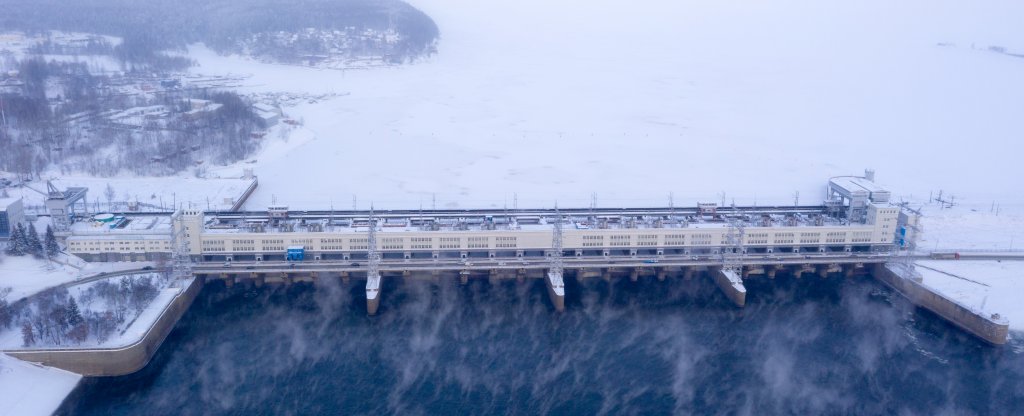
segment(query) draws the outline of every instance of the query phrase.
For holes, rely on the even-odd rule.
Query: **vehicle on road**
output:
[[[360,264],[358,262],[354,262],[349,265],[352,267],[359,267]]]

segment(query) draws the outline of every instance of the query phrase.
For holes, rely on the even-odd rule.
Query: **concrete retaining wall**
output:
[[[161,315],[140,341],[125,347],[116,348],[78,349],[24,350],[4,351],[9,355],[25,361],[35,362],[88,376],[118,376],[134,373],[147,365],[175,325],[191,305],[203,286],[201,279],[192,279],[191,284],[169,303]]]
[[[933,289],[922,284],[918,279],[903,277],[904,273],[901,266],[887,265],[876,265],[874,269],[874,277],[901,293],[914,304],[923,307],[944,318],[955,325],[976,336],[992,344],[1000,345],[1007,343],[1008,329],[1008,322],[1004,319],[994,319],[986,313],[973,310],[939,293]]]

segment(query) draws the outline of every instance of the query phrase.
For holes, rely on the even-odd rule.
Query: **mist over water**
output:
[[[386,279],[380,315],[366,317],[362,283],[254,288],[208,285],[150,364],[142,372],[121,378],[91,379],[65,405],[60,414],[669,414],[1012,414],[1024,408],[1024,358],[1020,342],[1001,348],[989,347],[911,305],[869,278],[782,278],[747,280],[748,303],[745,309],[734,308],[708,279],[627,280],[567,279],[567,311],[554,313],[541,280],[509,281],[494,285],[476,279],[463,287],[448,279],[438,281]]]

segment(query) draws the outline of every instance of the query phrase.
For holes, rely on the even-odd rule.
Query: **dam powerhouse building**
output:
[[[558,311],[565,310],[565,274],[577,279],[651,276],[663,281],[669,274],[689,279],[698,274],[710,277],[732,303],[744,307],[747,295],[743,279],[758,275],[773,278],[777,272],[819,275],[868,273],[914,302],[991,344],[1005,344],[1009,335],[1006,317],[975,310],[923,284],[909,262],[893,261],[901,248],[912,249],[918,214],[890,203],[890,193],[875,183],[871,170],[862,177],[834,177],[828,181],[825,201],[809,206],[729,206],[703,202],[691,207],[639,208],[340,211],[291,210],[283,205],[260,211],[205,211],[184,208],[173,212],[85,213],[76,202],[84,199],[85,189],[50,190],[46,204],[59,235],[66,238],[67,251],[88,261],[164,261],[187,288],[171,301],[144,340],[128,348],[77,350],[73,349],[6,351],[16,357],[90,375],[118,375],[131,373],[144,366],[208,280],[216,279],[229,286],[241,281],[247,284],[364,280],[368,315],[377,314],[385,277],[427,275],[434,279],[457,277],[464,285],[472,276],[493,279],[543,278],[553,307]]]
[[[655,259],[666,256],[689,256],[694,259],[728,253],[757,254],[777,254],[886,253],[906,241],[908,228],[899,223],[900,208],[890,204],[890,193],[873,182],[870,173],[865,177],[834,177],[828,183],[827,199],[821,205],[740,207],[701,202],[696,207],[563,209],[356,211],[293,211],[284,206],[269,207],[266,211],[210,212],[186,209],[173,213],[103,214],[71,217],[67,232],[67,251],[88,261],[140,261],[168,259],[176,252],[188,255],[194,262],[300,262],[365,261],[370,253],[369,240],[376,234],[376,248],[382,260],[509,258],[543,257],[560,243],[563,257],[609,258],[622,256]],[[553,236],[558,220],[559,236]]]

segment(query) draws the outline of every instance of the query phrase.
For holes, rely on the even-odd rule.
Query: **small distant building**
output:
[[[168,89],[181,89],[181,84],[180,79],[165,79],[160,81],[161,87]]]
[[[196,120],[208,113],[213,112],[221,108],[223,104],[213,102],[209,100],[195,99],[190,99],[188,100],[190,110],[185,112],[183,115],[186,119],[192,120]]]
[[[266,128],[269,128],[277,124],[281,121],[283,113],[278,107],[265,104],[254,104],[253,109],[256,114],[264,123]]]
[[[24,209],[21,197],[14,198],[8,197],[6,198],[0,197],[0,240],[6,240],[10,237],[12,229],[17,224],[24,221]]]

